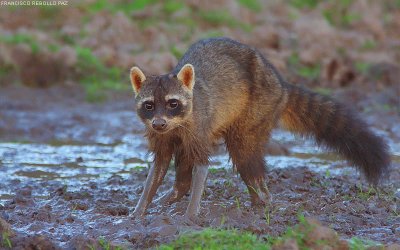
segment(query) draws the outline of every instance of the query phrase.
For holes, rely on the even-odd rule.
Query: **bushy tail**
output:
[[[337,152],[343,156],[351,163],[363,172],[369,182],[376,185],[384,174],[388,172],[390,161],[387,146],[383,140],[377,136],[370,130],[365,122],[359,118],[357,114],[331,99],[293,85],[288,85],[288,103],[281,117],[281,121],[284,127],[290,131],[313,137],[316,139],[317,143]]]

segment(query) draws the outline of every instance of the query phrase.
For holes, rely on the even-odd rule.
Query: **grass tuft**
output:
[[[313,65],[305,65],[301,64],[299,56],[297,53],[292,53],[288,59],[288,65],[294,70],[295,74],[310,80],[314,80],[318,78],[320,75],[321,71],[321,67],[319,64]]]
[[[354,22],[360,19],[361,17],[359,13],[355,13],[350,10],[351,5],[353,4],[353,0],[340,0],[332,2],[332,5],[328,8],[324,9],[322,13],[325,18],[332,26],[347,27],[351,25]]]
[[[261,8],[262,6],[259,0],[237,0],[238,3],[242,6],[252,11],[257,12],[261,11]]]
[[[6,249],[7,248],[11,249],[12,247],[12,243],[9,237],[10,237],[9,233],[7,232],[3,232],[2,235],[2,247],[3,245]]]
[[[215,229],[209,228],[202,231],[192,232],[182,234],[175,240],[168,244],[161,245],[158,249],[166,250],[179,249],[272,249],[276,247],[279,249],[287,243],[291,241],[295,243],[299,249],[309,249],[314,246],[321,246],[323,250],[323,246],[327,246],[327,249],[337,246],[338,242],[329,242],[324,239],[319,239],[314,242],[309,241],[310,236],[318,226],[306,219],[303,214],[299,213],[298,217],[299,223],[293,227],[289,227],[283,235],[279,237],[275,237],[266,235],[260,238],[250,232],[240,231],[233,229]],[[382,246],[370,240],[364,240],[356,237],[348,240],[349,249],[353,250],[358,249],[367,249],[370,247],[377,247]],[[223,226],[225,222],[225,216],[222,216],[221,221],[221,226]],[[267,216],[267,222],[269,225],[270,215]],[[266,214],[271,214],[271,212],[266,210]]]
[[[291,5],[296,8],[300,9],[304,9],[306,8],[310,9],[314,9],[321,1],[322,0],[290,0],[289,3]]]
[[[88,48],[82,47],[76,47],[76,51],[78,59],[77,70],[78,75],[85,89],[87,101],[92,102],[100,102],[106,100],[105,90],[123,90],[129,88],[129,84],[123,84],[121,81],[122,77],[122,73],[120,69],[115,67],[108,67],[103,64],[97,57],[93,55],[92,51]]]
[[[248,232],[240,232],[236,230],[226,230],[210,229],[206,229],[198,232],[192,232],[183,234],[176,240],[166,245],[162,245],[158,248],[163,250],[182,249],[236,249],[240,250],[255,249],[270,249],[269,246],[256,237],[257,236]]]
[[[241,22],[231,15],[228,11],[222,10],[212,10],[206,11],[200,10],[198,14],[203,20],[204,21],[212,25],[220,26],[221,25],[226,25],[233,28],[238,27],[247,32],[250,32],[252,28],[249,24]]]
[[[383,246],[373,241],[369,240],[362,239],[357,237],[353,237],[348,241],[349,243],[349,249],[352,250],[364,250],[372,248],[377,249],[379,249],[381,246],[381,249],[385,249]]]
[[[18,34],[8,35],[0,35],[0,42],[2,42],[8,44],[26,44],[30,47],[33,54],[35,54],[39,52],[40,51],[40,47],[37,41],[32,36],[27,34],[23,34],[17,33]]]

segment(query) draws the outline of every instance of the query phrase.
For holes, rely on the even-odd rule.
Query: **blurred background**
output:
[[[400,0],[374,0],[293,0],[277,1],[243,0],[189,1],[171,0],[165,1],[145,0],[125,1],[90,0],[86,1],[69,1],[67,6],[54,5],[44,6],[0,6],[0,86],[15,84],[43,88],[61,84],[84,88],[88,102],[97,102],[105,99],[104,90],[126,90],[130,88],[127,73],[132,65],[138,65],[148,73],[157,74],[168,72],[192,43],[201,38],[220,36],[227,36],[259,48],[289,81],[311,87],[324,94],[329,94],[335,89],[353,85],[368,90],[379,91],[399,83],[400,37]]]
[[[331,96],[356,110],[379,136],[388,143],[393,162],[393,169],[383,191],[373,189],[344,161],[337,156],[319,149],[312,140],[303,140],[279,129],[274,130],[266,159],[269,167],[268,177],[271,181],[271,193],[279,197],[270,210],[255,214],[249,210],[249,198],[244,184],[231,170],[228,156],[222,150],[212,157],[203,210],[208,215],[202,226],[223,226],[247,230],[257,234],[280,235],[291,225],[297,223],[300,212],[317,218],[346,238],[358,236],[386,243],[398,242],[400,238],[400,83],[400,0],[211,0],[197,1],[113,0],[71,0],[60,6],[57,1],[24,1],[44,4],[40,6],[5,6],[22,1],[0,1],[0,224],[12,228],[9,243],[0,242],[0,247],[14,244],[18,250],[34,246],[38,249],[60,249],[83,249],[105,238],[116,244],[142,249],[175,239],[183,222],[175,216],[186,209],[185,200],[167,208],[155,203],[143,223],[132,220],[129,214],[137,203],[152,157],[148,154],[143,125],[135,114],[135,104],[129,80],[129,69],[136,64],[147,74],[163,74],[172,69],[191,44],[202,38],[226,36],[258,48],[278,69],[289,82],[305,86],[323,95]],[[172,186],[174,173],[170,170],[158,195]]]

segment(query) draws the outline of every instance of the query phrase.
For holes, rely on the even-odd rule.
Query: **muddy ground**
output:
[[[314,218],[337,231],[343,240],[356,236],[388,244],[400,242],[400,86],[400,4],[393,0],[370,1],[237,1],[225,0],[203,1],[129,1],[88,1],[69,1],[68,7],[0,7],[0,248],[11,246],[16,249],[86,249],[99,246],[100,241],[131,248],[153,247],[176,238],[179,233],[208,227],[237,228],[251,231],[259,235],[279,235],[298,221],[298,213]],[[303,84],[335,97],[360,112],[373,129],[389,143],[394,169],[378,191],[371,189],[357,172],[336,156],[318,149],[312,141],[296,137],[278,129],[273,134],[272,143],[268,146],[269,184],[273,198],[272,206],[265,210],[254,210],[249,207],[249,196],[241,180],[231,169],[231,164],[223,148],[214,156],[198,223],[187,225],[181,219],[187,203],[187,197],[168,208],[154,203],[143,220],[134,220],[130,215],[141,192],[151,157],[147,154],[142,125],[136,117],[127,74],[134,64],[151,74],[168,73],[191,44],[200,38],[226,36],[256,47],[269,58],[288,81]],[[173,184],[172,168],[157,196]],[[91,104],[86,101],[99,101],[103,88],[108,96],[106,102]],[[33,89],[21,86],[52,87],[45,89]],[[110,90],[127,89],[126,93],[106,91]]]
[[[357,172],[333,154],[328,154],[317,148],[311,141],[296,137],[278,129],[274,132],[272,146],[267,147],[272,155],[266,158],[270,168],[268,176],[270,190],[273,196],[272,206],[265,209],[252,209],[246,188],[238,175],[232,172],[227,156],[222,151],[213,158],[213,165],[208,179],[199,221],[190,225],[181,219],[188,202],[188,197],[168,207],[153,203],[144,219],[133,219],[130,215],[142,190],[151,156],[146,153],[146,145],[142,135],[143,128],[133,110],[134,103],[130,93],[109,93],[109,102],[89,105],[80,89],[61,86],[45,89],[30,89],[25,87],[7,86],[0,91],[0,218],[3,232],[8,230],[8,237],[14,249],[35,249],[34,245],[43,249],[87,249],[103,239],[112,244],[130,248],[149,248],[175,239],[179,233],[209,227],[236,228],[250,231],[260,235],[280,235],[290,226],[297,224],[299,214],[315,218],[338,232],[341,238],[348,239],[355,236],[380,242],[385,244],[400,243],[400,125],[400,118],[396,110],[380,110],[378,103],[393,100],[392,91],[370,94],[351,89],[334,92],[336,97],[358,108],[364,106],[364,115],[373,128],[389,142],[393,159],[393,169],[388,180],[384,182],[378,190],[371,189]],[[171,168],[157,197],[173,185],[173,172]]]

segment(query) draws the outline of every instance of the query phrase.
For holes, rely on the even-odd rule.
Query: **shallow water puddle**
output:
[[[146,144],[141,134],[129,134],[121,138],[121,143],[107,144],[97,144],[87,145],[79,143],[73,143],[53,142],[49,144],[25,143],[0,143],[0,165],[1,169],[0,182],[7,183],[18,180],[22,181],[39,179],[46,180],[57,180],[69,186],[78,187],[89,180],[100,179],[106,179],[115,174],[120,175],[129,175],[133,169],[147,168],[152,160],[152,156],[146,152]],[[353,170],[349,168],[347,164],[336,155],[332,153],[327,153],[317,147],[312,140],[307,140],[294,136],[288,132],[276,129],[273,134],[272,139],[289,148],[290,156],[282,155],[266,156],[266,160],[270,169],[276,168],[299,167],[307,167],[314,171],[325,172],[329,174],[351,174]],[[227,154],[212,156],[212,168],[232,168]],[[387,139],[393,155],[393,161],[400,162],[400,144]],[[9,199],[16,192],[11,188],[3,188],[0,192],[0,204]],[[46,193],[37,193],[34,195],[49,195]],[[379,133],[387,138],[384,132]]]
[[[298,211],[304,211],[309,215],[316,216],[327,225],[331,225],[343,235],[357,235],[388,242],[395,242],[397,231],[400,231],[400,218],[394,216],[398,211],[391,197],[388,202],[375,196],[368,196],[368,189],[360,189],[355,171],[336,155],[322,151],[310,140],[303,140],[284,131],[276,130],[272,139],[288,150],[291,154],[279,153],[265,157],[270,170],[268,177],[272,184],[270,188],[275,200],[271,208],[270,222],[266,223],[265,211],[251,210],[249,196],[242,180],[230,171],[210,171],[201,212],[201,226],[197,225],[188,226],[180,219],[187,206],[187,197],[169,207],[153,202],[150,206],[144,220],[136,220],[130,215],[139,197],[152,156],[147,153],[146,144],[141,134],[125,134],[119,142],[84,144],[77,142],[25,143],[0,143],[0,209],[0,216],[6,220],[18,234],[16,242],[35,242],[41,240],[30,236],[44,236],[49,244],[54,244],[63,249],[82,249],[97,242],[102,238],[115,244],[142,249],[172,240],[181,231],[225,224],[230,227],[251,231],[258,234],[270,234],[277,235],[296,222]],[[222,153],[211,158],[211,167],[215,169],[232,167],[227,154]],[[173,173],[169,173],[155,198],[157,198],[173,184]],[[399,146],[389,141],[392,149]],[[378,216],[375,220],[370,220],[371,214]],[[400,155],[396,150],[394,158],[399,159]],[[347,200],[352,197],[357,197],[352,203]],[[346,225],[355,224],[355,229]],[[340,178],[331,176],[341,174]],[[363,213],[354,214],[356,210]]]

